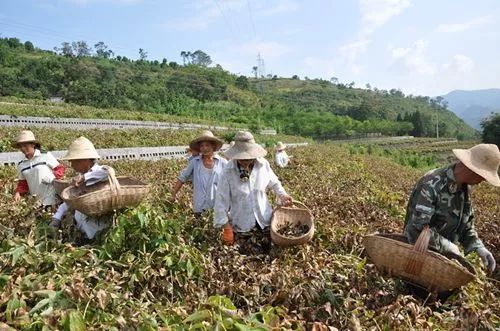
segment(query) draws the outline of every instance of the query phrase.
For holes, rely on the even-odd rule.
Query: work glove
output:
[[[224,245],[232,246],[234,243],[234,233],[232,227],[233,226],[226,226],[223,228],[222,239]]]
[[[456,255],[462,256],[462,254],[458,246],[452,242],[451,241],[447,241],[443,246],[444,251],[452,253]]]
[[[479,256],[482,260],[485,266],[488,270],[489,274],[492,274],[496,267],[496,262],[492,254],[489,250],[484,247],[479,247],[476,251]]]
[[[50,221],[49,226],[55,229],[59,229],[61,226],[61,221],[58,219],[54,217],[51,218],[51,223]]]

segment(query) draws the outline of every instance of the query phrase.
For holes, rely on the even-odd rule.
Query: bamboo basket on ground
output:
[[[114,169],[108,166],[104,166],[108,173],[108,182],[104,182],[86,187],[80,187],[70,186],[63,190],[61,197],[70,207],[81,212],[86,215],[91,216],[97,216],[128,207],[135,207],[142,201],[149,191],[149,185],[137,179],[130,177],[116,177]]]
[[[309,208],[302,203],[294,200],[293,205],[299,205],[300,207],[293,206],[293,207],[278,206],[273,212],[271,222],[271,229],[270,231],[272,240],[276,245],[284,247],[300,245],[304,244],[311,240],[315,231],[313,216]],[[281,228],[288,225],[298,226],[303,225],[307,225],[309,229],[308,232],[298,237],[290,237],[284,236],[278,233]]]
[[[380,234],[368,235],[363,239],[363,243],[370,258],[380,271],[386,272],[390,276],[396,276],[408,282],[419,286],[432,293],[450,290],[458,288],[473,280],[475,276],[475,271],[471,264],[461,256],[450,253],[444,256],[436,252],[428,250],[429,241],[431,233],[429,227],[425,227],[416,241],[415,245],[410,245],[407,240],[406,236],[397,234]]]

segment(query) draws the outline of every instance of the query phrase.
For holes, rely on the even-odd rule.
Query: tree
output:
[[[248,89],[249,87],[249,83],[247,77],[240,75],[236,80],[235,85],[241,89]]]
[[[101,41],[97,43],[94,46],[96,53],[97,57],[106,58],[106,59],[111,57],[115,54],[114,53],[112,50],[108,49],[108,46],[103,42]]]
[[[78,57],[83,57],[90,56],[92,51],[85,41],[75,41],[77,42],[72,42],[71,45],[74,54]]]
[[[425,127],[424,126],[424,122],[421,113],[418,111],[417,111],[412,115],[411,119],[412,125],[413,123],[414,128],[412,132],[412,135],[418,137],[422,137],[424,134]]]
[[[482,142],[487,143],[495,144],[500,147],[500,113],[495,113],[481,122],[482,134]]]
[[[258,77],[258,68],[257,66],[253,66],[252,68],[252,72],[257,80]]]
[[[140,48],[139,49],[139,53],[140,59],[141,61],[145,61],[147,58],[147,53],[144,49]]]
[[[33,43],[29,41],[26,41],[24,44],[24,46],[27,52],[33,52],[35,50],[34,47]]]
[[[180,54],[183,60],[183,65],[186,65],[186,60],[187,62],[189,58],[191,53],[188,51],[181,51],[181,53]]]
[[[337,85],[338,83],[338,78],[336,77],[332,77],[331,76],[330,81],[333,85]]]
[[[299,80],[300,79],[298,75],[293,75],[292,78],[294,80]]]
[[[75,55],[72,46],[69,42],[65,42],[61,43],[61,48],[55,47],[54,50],[62,55],[66,56],[67,57],[74,57]]]
[[[209,55],[204,52],[200,50],[194,51],[196,52],[191,53],[191,62],[192,64],[206,67],[213,63]]]

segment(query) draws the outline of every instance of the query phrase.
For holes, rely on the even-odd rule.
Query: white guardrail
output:
[[[164,147],[136,147],[126,148],[104,149],[99,149],[97,150],[102,160],[108,160],[112,161],[119,160],[145,160],[154,161],[164,159],[179,159],[187,157],[186,150],[188,146],[166,146]],[[6,153],[0,153],[0,166],[16,166],[20,161],[24,159],[24,155],[19,152],[10,152]],[[57,159],[65,155],[66,151],[50,151]],[[289,147],[307,146],[309,143],[297,143],[295,144],[285,144]],[[229,148],[229,144],[225,144],[222,149],[223,150]]]
[[[141,128],[152,129],[168,129],[172,130],[181,129],[191,129],[189,130],[203,129],[220,130],[220,131],[233,129],[228,127],[207,125],[188,123],[175,123],[167,122],[145,121],[120,120],[98,119],[66,118],[37,117],[33,117],[9,115],[0,115],[0,125],[5,126],[43,127],[65,128],[82,130],[93,129],[137,129]]]

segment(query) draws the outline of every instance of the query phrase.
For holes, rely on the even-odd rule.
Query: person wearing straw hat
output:
[[[108,179],[108,172],[104,167],[98,164],[96,160],[100,158],[92,142],[86,138],[82,136],[72,142],[69,147],[67,153],[61,160],[66,160],[70,162],[71,166],[79,175],[73,179],[72,184],[76,186],[90,186]],[[86,238],[85,242],[92,240],[99,231],[103,230],[109,226],[109,222],[104,219],[94,219],[76,210],[74,213],[74,218],[77,228],[84,234]],[[55,228],[59,228],[63,217],[67,212],[69,207],[66,203],[62,203],[52,219],[50,225]]]
[[[279,198],[282,204],[287,205],[292,204],[292,199],[287,193],[276,175],[271,168],[269,162],[264,158],[267,154],[266,150],[255,142],[253,135],[249,132],[240,131],[236,134],[234,146],[227,150],[224,154],[231,159],[224,170],[218,188],[214,211],[214,225],[218,228],[223,227],[223,242],[231,246],[234,242],[233,231],[237,233],[237,239],[243,239],[254,234],[261,235],[263,232],[269,234],[267,230],[270,224],[272,209],[266,194],[267,189],[272,189]],[[228,216],[229,211],[231,215],[231,222]]]
[[[285,150],[287,145],[283,144],[280,140],[280,142],[278,142],[275,148],[276,152],[275,157],[275,163],[277,167],[283,168],[287,167],[290,161],[290,157],[288,155]]]
[[[457,242],[463,246],[466,254],[476,251],[491,274],[495,270],[496,262],[492,254],[485,246],[479,238],[474,226],[474,213],[470,199],[470,186],[478,184],[484,181],[494,186],[500,186],[500,180],[498,173],[500,162],[500,153],[498,147],[492,144],[480,144],[468,149],[454,149],[453,152],[459,161],[443,168],[433,170],[424,175],[417,183],[411,195],[408,205],[405,222],[404,232],[410,243],[415,243],[420,233],[426,225],[430,227],[432,233],[429,244],[430,248],[441,253],[452,253],[461,255]]]
[[[42,153],[40,142],[36,138],[32,131],[24,130],[19,135],[16,141],[13,143],[13,147],[17,148],[24,154],[25,158],[19,162],[17,166],[18,174],[18,180],[15,192],[14,199],[16,203],[20,201],[22,196],[28,193],[38,198],[45,209],[56,204],[55,189],[53,185],[54,179],[61,179],[64,175],[64,168],[50,152]]]
[[[193,185],[193,212],[198,219],[204,211],[213,209],[215,199],[215,195],[222,171],[228,161],[214,153],[223,146],[223,141],[213,135],[211,131],[206,130],[189,144],[192,151],[197,151],[199,155],[190,160],[188,165],[180,174],[172,190],[171,202],[175,202],[179,191],[187,181],[192,181]]]

